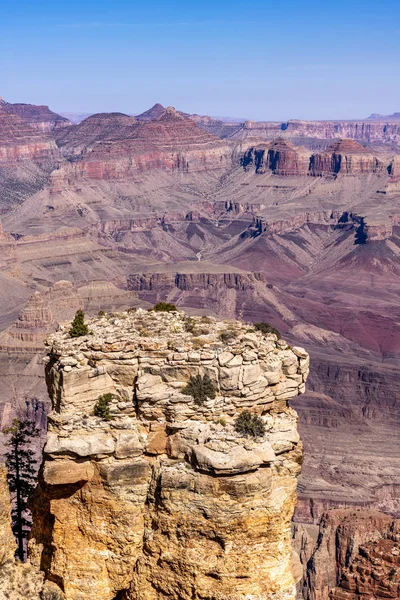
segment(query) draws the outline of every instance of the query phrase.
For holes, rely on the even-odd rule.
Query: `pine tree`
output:
[[[3,430],[4,435],[11,435],[7,443],[8,449],[6,455],[6,464],[8,472],[7,476],[12,502],[12,528],[17,541],[17,554],[20,560],[24,561],[24,541],[28,534],[31,526],[30,512],[28,506],[28,499],[32,493],[35,487],[37,471],[37,462],[34,456],[34,453],[30,446],[32,439],[38,437],[40,433],[33,422],[29,420],[18,421],[18,419],[14,419],[12,426]]]
[[[84,321],[84,313],[82,309],[79,309],[76,313],[73,321],[70,328],[69,333],[71,337],[78,337],[83,336],[88,334],[88,328]]]

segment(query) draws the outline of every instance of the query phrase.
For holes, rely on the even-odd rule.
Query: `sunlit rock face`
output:
[[[207,317],[186,318],[184,313],[161,313],[139,310],[89,321],[89,336],[70,339],[67,325],[49,338],[46,373],[52,408],[39,485],[34,502],[34,525],[30,547],[31,559],[45,570],[46,577],[60,586],[68,600],[157,599],[229,599],[260,598],[293,599],[296,593],[290,526],[296,500],[296,486],[302,460],[302,447],[297,431],[297,415],[286,401],[304,391],[310,358],[302,348],[291,348],[274,334],[265,335],[238,321],[220,321]],[[245,408],[261,416],[266,432],[255,439],[236,432],[235,420]],[[183,390],[187,382],[195,375],[210,376],[216,395],[201,404]],[[110,421],[94,414],[100,394],[111,393]]]

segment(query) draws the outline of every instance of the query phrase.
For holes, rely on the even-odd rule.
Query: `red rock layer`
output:
[[[18,160],[29,159],[39,163],[47,160],[54,155],[56,148],[54,141],[47,135],[30,126],[27,121],[15,114],[9,112],[0,104],[0,162],[12,162]]]
[[[183,117],[171,107],[164,110],[163,114],[153,121],[138,123],[135,118],[120,114],[106,115],[94,115],[61,136],[58,142],[66,155],[80,155],[80,160],[73,165],[76,176],[82,176],[94,179],[118,179],[129,176],[136,172],[156,168],[178,170],[183,172],[215,169],[230,165],[232,152],[231,146],[203,130],[190,120]]]
[[[335,588],[331,596],[331,600],[373,600],[400,599],[400,550],[399,546],[400,536],[400,527],[397,523],[396,532],[390,533],[388,538],[371,542],[359,548],[358,554],[350,567],[343,572],[339,586]]]
[[[315,176],[345,174],[380,173],[387,173],[387,165],[382,161],[372,154],[364,147],[353,139],[344,139],[334,142],[326,151],[312,155],[310,162],[310,174]]]
[[[30,125],[30,126],[43,132],[53,131],[53,130],[71,126],[72,124],[68,119],[50,110],[48,106],[42,105],[37,105],[18,103],[14,104],[0,101],[0,105],[4,111],[14,114],[20,117]]]
[[[256,173],[262,174],[271,170],[276,175],[290,176],[291,175],[307,175],[309,168],[309,161],[310,153],[301,148],[295,148],[293,145],[281,138],[278,138],[268,145],[262,145],[248,149],[242,159],[243,166],[247,168],[250,165],[254,165]]]

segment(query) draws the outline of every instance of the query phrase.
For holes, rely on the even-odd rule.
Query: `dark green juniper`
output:
[[[20,560],[24,561],[24,541],[27,537],[32,524],[30,517],[30,512],[28,506],[28,500],[35,488],[37,472],[37,462],[33,450],[29,447],[33,439],[38,437],[40,433],[33,422],[29,420],[20,421],[15,418],[11,426],[3,430],[3,434],[11,436],[7,442],[8,450],[5,456],[7,469],[8,471],[7,476],[12,502],[12,528],[17,541],[17,554]]]
[[[110,393],[107,393],[100,396],[97,401],[94,408],[94,412],[95,416],[100,416],[103,420],[107,421],[111,420],[110,408],[109,407],[110,403],[114,396]]]
[[[77,337],[84,336],[88,334],[88,328],[84,321],[84,313],[82,309],[79,309],[76,313],[69,332],[70,337]]]
[[[174,304],[166,302],[158,302],[153,308],[152,310],[158,312],[176,312],[177,308]]]
[[[235,430],[241,435],[247,437],[254,437],[252,438],[262,437],[265,433],[265,425],[263,421],[260,416],[247,410],[243,410],[240,414],[235,421]]]
[[[186,386],[182,389],[182,393],[190,395],[194,398],[196,404],[201,405],[206,402],[207,398],[214,399],[216,396],[216,390],[214,385],[210,378],[207,374],[202,377],[199,373],[198,375],[190,377],[190,379]]]
[[[255,323],[254,326],[256,330],[260,331],[264,334],[268,334],[270,333],[275,334],[280,340],[281,335],[279,331],[267,322],[261,322],[259,323]]]

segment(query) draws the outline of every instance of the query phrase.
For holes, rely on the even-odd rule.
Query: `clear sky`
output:
[[[53,110],[90,112],[111,111],[139,113],[157,102],[200,114],[279,120],[294,118],[360,118],[375,112],[387,114],[400,110],[400,0],[273,0],[256,1],[218,0],[155,0],[138,2],[134,0],[17,0],[2,0],[0,4],[0,95],[9,101],[48,104]]]

